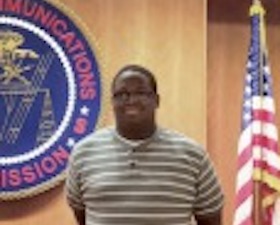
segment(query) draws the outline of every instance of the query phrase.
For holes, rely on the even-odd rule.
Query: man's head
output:
[[[153,127],[155,124],[155,111],[159,104],[159,96],[157,92],[157,84],[154,76],[151,72],[144,68],[140,66],[136,65],[130,65],[121,69],[117,74],[114,79],[112,83],[111,89],[112,99],[116,121],[118,127],[127,127],[131,126],[144,127]]]

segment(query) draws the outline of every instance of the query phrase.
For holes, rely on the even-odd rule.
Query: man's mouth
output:
[[[140,113],[139,109],[130,107],[125,109],[125,114],[131,116],[138,115]]]

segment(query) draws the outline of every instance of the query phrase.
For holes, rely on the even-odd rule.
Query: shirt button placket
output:
[[[136,167],[136,160],[137,162],[135,154],[136,153],[136,149],[134,148],[133,147],[130,151],[130,158],[129,165],[130,169],[135,169]]]

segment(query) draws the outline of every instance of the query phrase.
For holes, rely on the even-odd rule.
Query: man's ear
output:
[[[158,108],[160,104],[160,98],[159,94],[156,94],[155,99],[156,97],[155,101],[156,99],[156,104]]]

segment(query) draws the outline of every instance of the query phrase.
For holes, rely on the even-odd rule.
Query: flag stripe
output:
[[[245,184],[251,180],[252,180],[253,168],[253,158],[251,158],[239,171],[237,175],[237,190],[238,192],[241,188],[242,190],[242,186],[247,185]]]
[[[238,170],[240,170],[252,157],[252,145],[249,145],[247,148],[243,148],[245,149],[241,152],[240,153],[238,157],[239,157],[238,160]]]
[[[248,197],[252,193],[253,187],[253,181],[251,180],[249,180],[245,185],[244,184],[238,193],[237,196],[237,203],[238,205],[243,203],[244,202],[245,202]]]
[[[244,224],[249,225],[252,223],[248,223],[251,221],[252,213],[251,213],[253,209],[253,195],[252,192],[242,204],[238,205],[238,208],[236,209],[234,225],[242,225]]]
[[[270,111],[259,109],[257,109],[253,111],[253,116],[254,120],[265,121],[269,123],[273,123],[275,122],[274,113],[273,115]]]

